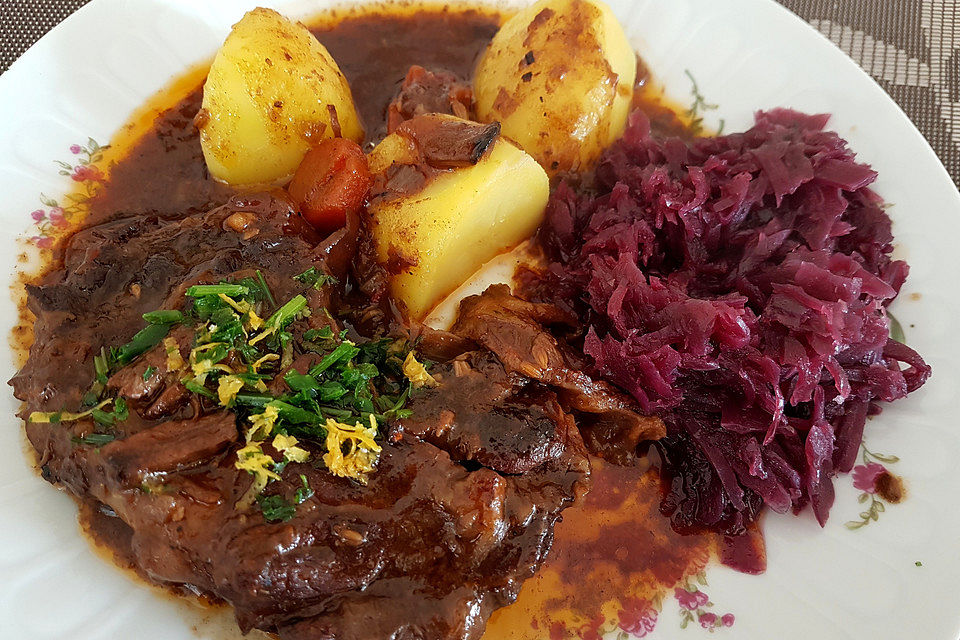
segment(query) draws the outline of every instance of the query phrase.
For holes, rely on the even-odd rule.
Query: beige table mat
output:
[[[841,48],[877,80],[890,95],[899,103],[932,145],[956,183],[960,186],[960,0],[779,0],[782,4],[802,17]],[[89,0],[0,0],[0,72],[4,71],[24,51],[45,33]]]

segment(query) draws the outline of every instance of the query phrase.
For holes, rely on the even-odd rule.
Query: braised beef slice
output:
[[[421,192],[429,182],[457,167],[465,167],[477,164],[499,139],[500,123],[481,124],[435,114],[424,114],[402,122],[394,133],[407,141],[407,152],[395,158],[390,165],[374,174],[369,197],[370,202],[386,202],[405,197],[412,197]],[[408,258],[399,255],[391,258],[394,268],[387,264],[387,271],[400,272]]]
[[[119,370],[108,379],[107,388],[126,399],[133,408],[144,417],[154,419],[171,415],[188,402],[189,393],[180,382],[181,372],[169,370],[167,347],[162,341],[131,364]],[[185,361],[192,345],[193,331],[186,327],[175,327],[167,337],[175,343],[181,354],[181,358]]]
[[[580,439],[573,422],[562,410],[554,393],[544,386],[516,374],[508,374],[499,360],[487,352],[473,352],[436,368],[435,375],[462,391],[456,395],[447,394],[443,388],[423,390],[408,404],[413,413],[412,417],[401,421],[394,431],[394,437],[412,434],[447,450],[456,461],[475,463],[505,474],[520,474],[563,455],[569,446],[579,447]]]
[[[222,412],[205,416],[195,420],[171,420],[141,431],[124,439],[109,443],[102,448],[100,454],[110,469],[115,470],[118,486],[138,488],[146,475],[161,472],[169,472],[189,467],[210,458],[238,439],[235,415]]]
[[[479,639],[487,614],[515,598],[523,581],[532,575],[549,549],[554,521],[586,482],[588,462],[571,420],[552,408],[564,425],[566,439],[554,454],[522,476],[503,475],[485,467],[467,469],[440,448],[410,436],[385,446],[377,468],[366,487],[305,464],[291,464],[267,492],[291,497],[304,475],[315,492],[287,523],[266,523],[256,507],[246,513],[235,506],[251,481],[246,473],[232,468],[237,445],[224,446],[237,437],[233,414],[222,412],[193,421],[169,421],[103,447],[100,451],[61,440],[51,478],[108,505],[131,528],[131,554],[139,569],[157,582],[186,583],[231,602],[243,630],[255,627],[280,633],[281,638],[333,638],[344,640],[402,638]],[[444,385],[432,393],[448,395],[445,404],[467,407],[466,392],[489,396],[489,390]],[[148,472],[163,489],[144,492],[138,483]]]
[[[586,442],[592,451],[614,461],[625,461],[633,456],[639,442],[659,439],[665,435],[665,427],[659,418],[644,415],[630,397],[605,382],[592,379],[578,367],[567,364],[572,355],[565,354],[556,340],[543,325],[573,324],[574,319],[554,305],[527,302],[511,294],[507,285],[493,285],[482,294],[466,298],[461,302],[459,316],[450,332],[484,346],[497,356],[508,372],[515,373],[537,380],[555,390],[562,404],[577,415],[577,421]]]
[[[168,306],[168,298],[182,306],[182,288],[200,281],[214,282],[244,268],[260,268],[278,301],[284,301],[304,288],[291,277],[323,262],[326,248],[322,238],[306,225],[285,199],[269,193],[232,198],[229,203],[210,212],[178,219],[165,219],[154,216],[117,219],[82,229],[68,239],[61,268],[52,269],[37,285],[28,287],[28,307],[36,315],[35,340],[25,367],[11,380],[16,397],[28,403],[28,410],[53,411],[76,407],[93,380],[92,356],[102,349],[126,343],[144,324],[141,314]],[[238,211],[253,217],[253,223],[241,233],[224,226],[226,220]],[[182,284],[179,297],[171,292],[172,283]]]

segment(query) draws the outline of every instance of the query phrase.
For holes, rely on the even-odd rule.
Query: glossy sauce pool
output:
[[[646,466],[617,467],[594,458],[592,492],[564,512],[549,557],[536,576],[524,584],[518,602],[493,614],[485,639],[581,638],[606,630],[633,625],[677,583],[702,570],[716,553],[719,541],[711,534],[679,536],[659,510],[661,491],[658,475]],[[471,77],[474,64],[502,20],[502,15],[488,11],[409,6],[334,14],[316,22],[313,31],[338,62],[349,82],[371,144],[384,136],[386,108],[412,64],[452,71],[465,78]],[[178,217],[222,204],[233,191],[208,178],[193,120],[199,108],[205,67],[197,67],[145,105],[112,142],[104,167],[107,176],[101,189],[89,203],[88,221],[100,222],[119,213]],[[655,132],[690,135],[680,110],[667,102],[640,62],[635,103],[650,116]],[[126,529],[99,509],[82,508],[82,522],[87,532],[123,566]]]

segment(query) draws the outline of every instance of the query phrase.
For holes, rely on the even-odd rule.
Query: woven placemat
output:
[[[777,0],[802,17],[841,48],[877,80],[902,107],[930,142],[956,183],[960,186],[960,0]],[[0,0],[0,72],[5,71],[13,61],[45,33],[89,0]]]

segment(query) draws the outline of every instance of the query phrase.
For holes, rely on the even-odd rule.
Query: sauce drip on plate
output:
[[[710,534],[681,536],[672,530],[669,520],[659,513],[661,490],[658,472],[643,465],[623,467],[611,465],[598,458],[591,458],[592,489],[585,498],[564,512],[562,521],[556,526],[554,544],[547,560],[534,577],[525,582],[517,603],[493,613],[485,637],[491,640],[528,640],[576,637],[580,630],[629,615],[630,609],[663,597],[666,590],[687,576],[701,571],[710,560],[716,547],[716,535]]]

